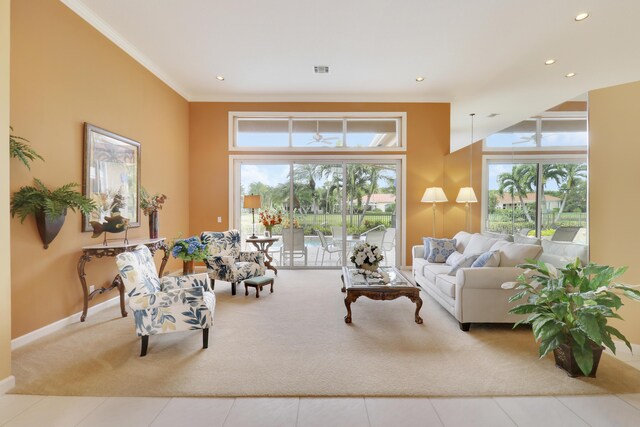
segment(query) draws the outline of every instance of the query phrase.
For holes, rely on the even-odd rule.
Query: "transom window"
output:
[[[588,137],[587,118],[585,114],[578,113],[564,114],[560,113],[554,114],[547,112],[544,116],[528,119],[509,127],[486,138],[484,144],[485,151],[505,151],[566,150],[585,150],[588,145]]]
[[[283,150],[292,151],[349,150],[402,151],[406,148],[405,130],[406,113],[261,113],[231,112],[229,116],[231,132],[229,146],[231,151]]]

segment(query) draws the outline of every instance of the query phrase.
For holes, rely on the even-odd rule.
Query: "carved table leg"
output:
[[[119,292],[119,294],[121,313],[122,317],[126,317],[129,315],[128,314],[125,308],[125,290],[123,282],[121,277],[120,274],[117,274],[114,279],[112,283],[112,285],[116,286]]]
[[[345,306],[347,310],[347,314],[344,319],[346,324],[347,323],[352,323],[351,304],[351,303],[356,301],[358,299],[359,295],[357,295],[353,296],[352,294],[348,293],[347,294],[344,300]]]
[[[269,253],[268,249],[272,246],[273,242],[267,242],[266,245],[259,249],[264,253],[265,257],[265,266],[269,269],[273,270],[276,276],[278,272],[276,267],[272,265],[273,258]]]
[[[415,303],[416,305],[415,317],[415,321],[418,325],[423,323],[423,319],[419,316],[419,312],[423,304],[423,302],[420,296],[413,296],[415,297],[410,297],[411,301]]]
[[[341,279],[343,284],[341,290],[342,293],[346,292],[346,289],[344,279],[344,275],[341,275]]]
[[[163,275],[167,262],[169,258],[169,250],[168,245],[164,242],[162,242],[160,246],[160,247],[164,252],[163,258],[162,259],[160,268],[159,273],[159,277],[163,277]]]
[[[88,289],[85,276],[85,269],[84,271],[85,264],[91,260],[91,256],[84,254],[80,257],[77,267],[78,276],[80,280],[83,293],[83,309],[80,321],[84,322],[86,318],[88,309],[88,300],[89,296],[88,293]]]

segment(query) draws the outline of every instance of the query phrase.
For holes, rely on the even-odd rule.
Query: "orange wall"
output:
[[[638,132],[638,123],[640,123],[640,82],[627,84],[589,92],[589,119],[590,147],[589,166],[590,254],[591,260],[597,263],[618,266],[629,266],[628,270],[621,281],[631,284],[640,284],[640,262],[638,256],[638,245],[640,234],[638,227],[638,214],[640,210],[640,200],[637,196],[637,188],[640,183],[640,169],[638,165],[640,157],[640,139]],[[615,324],[630,341],[640,344],[640,303],[625,298],[625,305],[619,314],[626,320]]]
[[[9,118],[9,102],[10,82],[9,78],[10,64],[10,0],[0,0],[0,128],[2,132],[0,140],[4,141],[0,149],[0,239],[3,243],[0,247],[0,395],[4,394],[3,383],[9,388],[8,382],[11,372],[11,312],[10,249],[6,243],[10,241],[9,192],[9,164],[8,136],[10,123]]]
[[[421,242],[421,237],[433,235],[430,206],[420,202],[425,189],[432,186],[442,186],[444,156],[449,152],[449,123],[450,111],[449,104],[435,103],[190,103],[190,229],[192,234],[205,230],[224,230],[228,228],[229,181],[228,140],[228,112],[233,111],[358,112],[407,112],[406,237],[407,263],[411,264],[410,247]],[[224,219],[220,225],[214,221],[219,215]]]
[[[460,187],[469,187],[470,161],[469,155],[473,155],[472,168],[473,188],[479,203],[470,204],[471,228],[471,232],[480,232],[481,221],[482,171],[482,141],[474,142],[472,153],[470,147],[463,148],[447,155],[444,160],[444,190],[449,202],[444,205],[444,214],[446,218],[444,225],[444,237],[452,237],[459,231],[467,229],[465,204],[460,204],[455,202]],[[443,211],[438,211],[439,214]]]
[[[188,168],[189,110],[188,103],[148,71],[57,0],[12,1],[11,21],[11,120],[15,133],[30,140],[32,145],[47,161],[34,163],[30,172],[15,160],[11,160],[11,192],[31,183],[34,176],[53,188],[69,182],[82,183],[83,155],[83,125],[85,121],[141,142],[142,165],[141,170],[142,185],[152,192],[161,191],[170,197],[160,215],[160,234],[170,238],[181,232],[187,234],[189,226],[189,179]],[[43,249],[33,218],[28,218],[22,225],[16,217],[11,222],[12,336],[17,337],[80,311],[82,307],[82,292],[75,268],[83,246],[97,243],[89,233],[81,233],[81,215],[69,211],[63,229],[47,250]],[[115,261],[111,258],[90,261],[86,269],[89,282],[98,286],[108,283],[116,274]],[[130,230],[129,237],[148,237],[148,228],[142,215],[142,227]],[[92,304],[117,296],[118,292],[113,291],[94,300]]]

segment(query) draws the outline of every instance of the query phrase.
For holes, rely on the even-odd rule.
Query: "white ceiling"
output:
[[[451,102],[451,151],[471,143],[469,113],[476,113],[474,139],[479,139],[593,89],[640,80],[640,0],[342,0],[228,0],[61,0],[187,99],[191,101],[346,101]],[[329,65],[329,75],[314,75],[313,65]],[[583,10],[592,14],[586,21],[574,22],[574,16]],[[558,60],[552,67],[543,64],[549,57]],[[416,76],[425,76],[422,84],[415,81]],[[563,77],[571,71],[577,74],[572,78]],[[224,75],[225,81],[216,80],[216,75]],[[492,113],[500,113],[494,118],[486,117]]]

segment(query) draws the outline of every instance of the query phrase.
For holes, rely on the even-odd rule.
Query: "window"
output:
[[[484,145],[484,151],[509,151],[582,150],[586,149],[588,145],[588,138],[587,119],[585,113],[554,114],[548,112],[541,117],[528,119],[485,138]]]
[[[575,231],[570,241],[587,244],[588,211],[587,196],[588,169],[585,155],[568,157],[548,156],[527,157],[519,156],[485,156],[483,192],[483,230],[507,234],[553,239],[556,231],[561,228],[565,231],[569,229]]]
[[[406,113],[259,113],[231,112],[229,116],[231,132],[229,146],[231,151],[253,150],[268,151],[278,150],[297,151],[345,150],[403,151],[406,146],[405,139]]]

